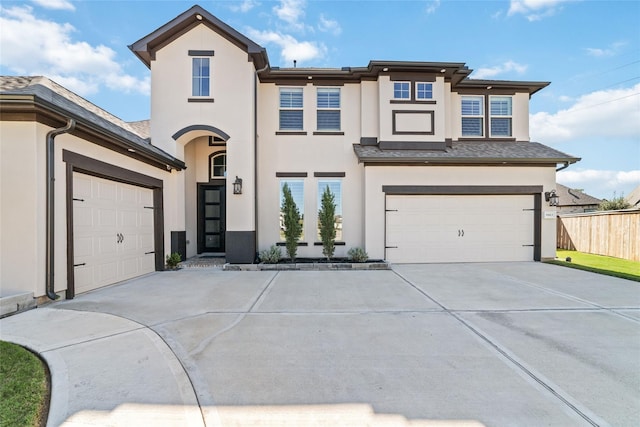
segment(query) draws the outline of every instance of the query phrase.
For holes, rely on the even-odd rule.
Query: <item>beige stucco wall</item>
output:
[[[2,193],[0,211],[0,279],[2,293],[19,291],[33,292],[36,297],[45,295],[46,217],[46,134],[52,128],[33,122],[1,122],[1,156],[0,189]],[[165,252],[170,251],[170,230],[184,229],[176,215],[177,210],[173,209],[177,197],[175,181],[178,175],[175,171],[171,173],[140,162],[69,134],[62,134],[55,138],[55,275],[54,284],[56,292],[66,289],[66,252],[67,248],[66,221],[66,165],[62,160],[63,149],[162,180],[164,187],[164,240]]]
[[[415,185],[444,186],[460,185],[464,186],[475,185],[497,185],[501,186],[530,185],[543,185],[543,191],[549,191],[555,188],[555,167],[472,167],[414,166],[410,167],[392,166],[369,166],[365,168],[366,194],[365,214],[364,219],[366,231],[365,238],[365,248],[371,258],[385,258],[385,195],[382,190],[382,185]],[[555,257],[556,241],[555,215],[550,219],[544,219],[543,213],[542,226],[542,247],[541,255],[543,259]],[[542,211],[556,211],[543,201]]]
[[[309,246],[298,248],[298,257],[322,257],[322,247],[313,245],[317,240],[316,231],[318,204],[318,181],[326,179],[340,179],[342,183],[343,217],[343,240],[346,246],[337,246],[335,256],[345,256],[349,248],[363,245],[363,227],[362,166],[358,164],[352,145],[359,142],[361,125],[360,116],[360,90],[358,85],[348,84],[341,87],[341,119],[343,135],[312,135],[316,128],[316,87],[312,83],[305,85],[303,99],[304,111],[303,126],[308,135],[276,135],[279,124],[279,87],[274,84],[261,84],[259,88],[258,191],[258,250],[262,250],[280,241],[279,230],[279,200],[280,178],[276,177],[276,172],[306,172],[307,178],[290,178],[304,180],[304,240]],[[345,178],[315,178],[313,172],[345,172]]]
[[[228,178],[238,176],[243,179],[243,194],[234,196],[232,186],[227,184],[227,231],[250,231],[255,229],[254,216],[254,105],[255,69],[246,52],[204,25],[199,25],[158,51],[155,59],[151,64],[151,135],[153,144],[185,161],[188,169],[202,161],[198,154],[187,156],[185,150],[195,139],[215,134],[208,131],[194,131],[186,133],[175,142],[171,137],[178,131],[192,125],[203,125],[215,127],[230,136],[226,146]],[[188,56],[188,50],[214,50],[214,56],[210,57],[211,77],[210,97],[214,103],[188,102],[191,97],[192,56]],[[180,174],[176,189],[181,189],[175,202],[176,209],[182,210],[183,224],[178,230],[183,230],[185,221],[191,221],[187,216],[193,217],[191,198],[184,198],[183,189],[192,188],[194,180],[190,174]],[[195,245],[194,238],[186,237],[190,242],[187,253],[194,254],[189,247]]]

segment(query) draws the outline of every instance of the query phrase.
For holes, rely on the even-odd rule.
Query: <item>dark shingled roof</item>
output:
[[[0,76],[0,93],[3,97],[3,102],[9,102],[7,95],[32,95],[71,117],[88,124],[95,126],[124,140],[134,148],[143,150],[160,161],[180,168],[184,168],[184,163],[150,143],[148,121],[144,121],[128,123],[104,110],[94,104],[45,77],[41,76]]]
[[[601,202],[601,200],[587,194],[586,194],[579,190],[575,190],[560,184],[556,182],[556,193],[559,197],[559,201],[558,206],[572,206],[595,205],[599,205]]]
[[[382,150],[376,145],[366,145],[354,144],[354,150],[360,162],[367,163],[434,163],[449,164],[456,163],[460,164],[491,163],[576,163],[579,159],[539,143],[533,142],[472,141],[451,142],[452,146],[444,150]]]

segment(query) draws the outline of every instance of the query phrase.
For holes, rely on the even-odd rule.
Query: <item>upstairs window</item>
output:
[[[484,125],[484,98],[481,96],[462,96],[461,101],[462,131],[462,136],[477,136],[481,137],[485,134],[483,133]]]
[[[192,96],[199,97],[210,97],[210,58],[192,58]]]
[[[416,99],[419,100],[429,100],[433,98],[433,87],[432,83],[427,83],[417,82],[416,85]]]
[[[491,137],[512,137],[512,97],[508,96],[490,96],[490,131]]]
[[[280,130],[289,131],[298,131],[303,130],[303,88],[280,88],[280,102],[279,125]]]
[[[340,88],[317,88],[317,131],[339,131],[341,127],[341,114],[340,110],[341,106],[340,93]]]
[[[394,99],[406,99],[406,100],[410,99],[410,82],[394,82]]]

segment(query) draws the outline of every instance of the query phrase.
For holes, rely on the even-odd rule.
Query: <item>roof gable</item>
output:
[[[268,57],[265,49],[217,18],[209,12],[199,6],[195,5],[169,22],[132,44],[128,46],[149,69],[151,61],[155,59],[156,52],[182,35],[199,25],[204,25],[222,36],[239,48],[245,51],[254,62],[257,68],[263,68],[268,65]]]

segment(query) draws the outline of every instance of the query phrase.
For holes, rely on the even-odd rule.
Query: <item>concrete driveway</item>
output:
[[[89,425],[298,426],[302,425],[539,426],[607,425],[632,426],[640,425],[640,287],[638,283],[540,263],[399,265],[391,271],[255,272],[226,272],[210,269],[188,269],[154,274],[0,320],[0,338],[24,344],[39,352],[52,367],[53,388],[49,425]]]

